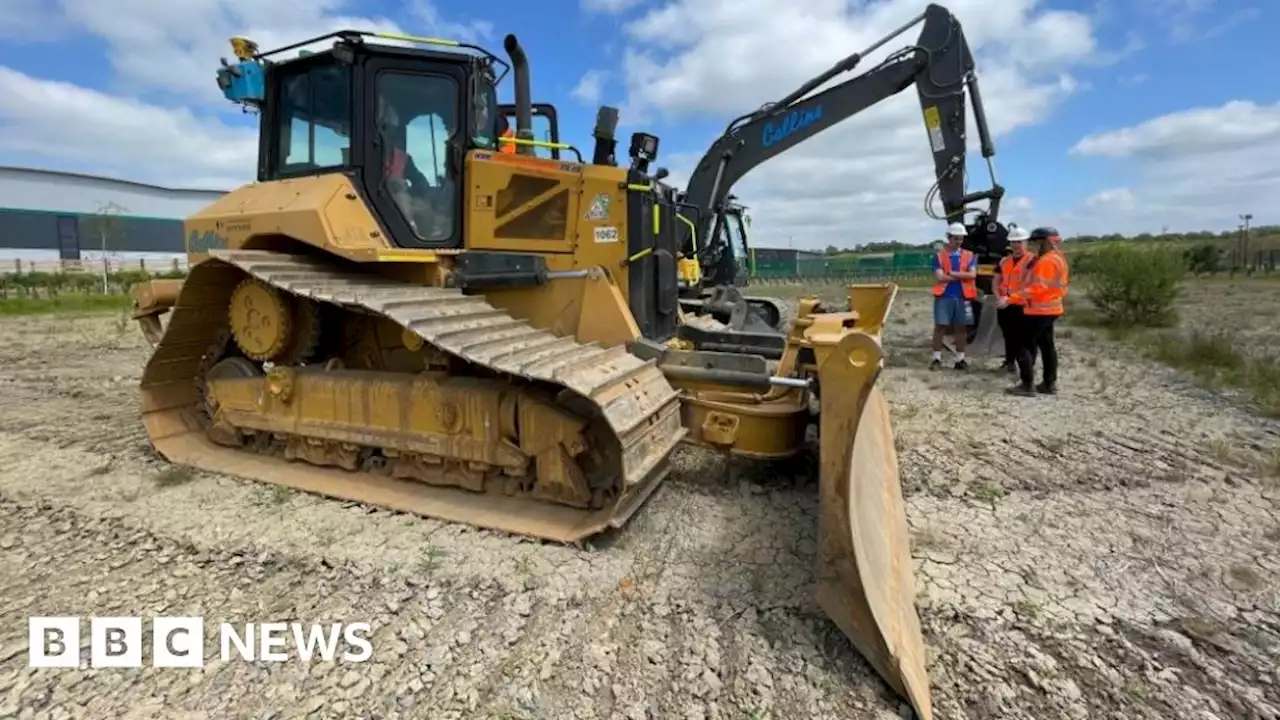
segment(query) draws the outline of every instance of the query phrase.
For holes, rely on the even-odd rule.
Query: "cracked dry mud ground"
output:
[[[111,316],[0,319],[0,692],[0,717],[837,718],[894,718],[904,711],[812,600],[817,488],[802,462],[764,467],[736,464],[732,482],[714,455],[681,450],[675,474],[623,531],[586,549],[555,546],[273,489],[218,475],[171,473],[152,454],[136,418],[136,383],[146,352],[135,330]],[[927,373],[928,296],[904,289],[885,335],[891,364],[881,380],[893,408],[938,718],[1280,718],[1280,525],[1274,464],[1278,428],[1077,329],[1064,332],[1062,395],[1024,400],[1000,394],[1008,380],[991,373]],[[38,614],[203,615],[208,621],[372,621],[374,658],[362,665],[229,663],[196,670],[33,670],[26,667],[26,617]]]

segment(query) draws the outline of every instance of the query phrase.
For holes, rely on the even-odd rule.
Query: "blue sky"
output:
[[[468,38],[500,52],[503,34],[515,31],[531,56],[534,99],[558,106],[562,137],[587,150],[597,105],[604,102],[622,108],[623,133],[642,129],[662,136],[662,159],[679,180],[728,120],[784,93],[924,7],[908,0],[814,0],[806,5],[755,0],[548,0],[539,13],[511,0],[365,2],[278,0],[265,11],[253,0],[9,0],[15,8],[0,26],[0,163],[90,171],[167,184],[232,186],[253,177],[253,121],[222,101],[213,79],[219,56],[230,56],[227,35],[246,32],[268,47],[344,26]],[[947,4],[964,25],[976,53],[990,119],[997,130],[997,171],[1009,194],[1005,216],[1025,224],[1060,223],[1065,234],[1233,227],[1237,212],[1254,212],[1256,222],[1271,222],[1262,203],[1280,188],[1272,160],[1280,161],[1280,98],[1263,37],[1280,24],[1280,7],[1262,0],[959,0]],[[752,207],[758,243],[821,247],[888,239],[927,241],[939,228],[921,209],[932,176],[927,142],[912,89],[755,170],[734,189]],[[981,158],[970,155],[970,189],[986,181]],[[885,49],[904,46],[914,32]]]

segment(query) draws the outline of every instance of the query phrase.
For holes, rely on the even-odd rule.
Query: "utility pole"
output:
[[[1242,222],[1241,227],[1241,238],[1240,242],[1241,248],[1241,256],[1242,264],[1247,272],[1249,265],[1249,224],[1252,218],[1252,214],[1243,214],[1239,216]]]

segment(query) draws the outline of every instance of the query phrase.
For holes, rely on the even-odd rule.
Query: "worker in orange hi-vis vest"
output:
[[[977,297],[977,256],[960,246],[968,232],[962,223],[952,223],[947,230],[947,245],[933,257],[932,265],[935,279],[933,290],[934,298],[934,329],[932,345],[933,355],[930,370],[940,369],[944,336],[950,332],[954,339],[957,358],[954,367],[958,370],[968,370],[968,365],[965,354],[967,342],[967,326],[974,324],[971,302]]]
[[[502,133],[502,140],[499,141],[500,152],[507,154],[516,154],[516,143],[504,141],[507,138],[514,138],[516,133],[509,127],[506,131]]]
[[[1022,286],[1007,297],[998,299],[998,307],[1006,307],[1011,304],[1022,304],[1025,329],[1018,358],[1019,383],[1007,391],[1012,394],[1032,395],[1036,393],[1055,394],[1057,390],[1058,358],[1054,338],[1054,324],[1063,313],[1069,282],[1069,268],[1066,258],[1059,249],[1060,237],[1054,228],[1037,228],[1031,232],[1031,239],[1036,245],[1036,257],[1026,263],[1022,277]],[[1037,350],[1043,360],[1043,381],[1032,388],[1034,355]]]
[[[997,298],[1008,297],[1014,292],[1021,288],[1021,277],[1026,265],[1034,256],[1026,247],[1030,234],[1026,229],[1010,224],[1008,239],[1011,253],[1002,258],[998,265],[994,288]],[[1023,333],[1023,305],[1010,302],[1006,307],[998,308],[997,315],[999,327],[1004,338],[1005,348],[1004,360],[1000,369],[1012,374],[1017,372],[1016,362]]]
[[[510,124],[505,115],[499,114],[497,118],[498,132],[499,139],[498,146],[499,152],[506,154],[516,154],[516,143],[505,141],[506,138],[515,138],[515,130]]]

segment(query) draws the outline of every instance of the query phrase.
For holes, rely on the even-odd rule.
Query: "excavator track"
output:
[[[171,462],[451,521],[562,542],[576,542],[610,527],[621,527],[669,473],[669,457],[686,433],[680,422],[680,398],[652,360],[641,360],[620,346],[605,348],[539,329],[492,306],[484,298],[454,289],[413,285],[361,271],[358,265],[341,266],[327,259],[266,251],[220,250],[193,267],[179,293],[162,336],[144,370],[141,386],[142,417],[152,444]],[[391,476],[383,472],[290,461],[276,454],[225,445],[211,438],[206,378],[228,344],[228,303],[234,288],[248,276],[293,296],[391,322],[467,369],[466,375],[531,388],[590,425],[596,436],[605,437],[613,451],[603,454],[613,466],[595,469],[611,483],[603,502],[585,508],[504,491],[466,489]],[[314,366],[297,370],[300,380],[327,371]],[[253,365],[238,357],[241,371],[242,378]],[[410,383],[402,373],[393,382]],[[363,373],[384,378],[387,373]]]

